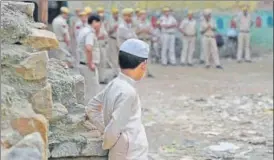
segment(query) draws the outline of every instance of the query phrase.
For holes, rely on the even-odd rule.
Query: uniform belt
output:
[[[203,36],[210,38],[215,38],[215,36],[211,36],[205,35]]]
[[[239,32],[245,33],[249,33],[251,31],[241,31]]]
[[[197,35],[183,35],[186,37],[195,37]]]
[[[176,33],[164,32],[165,34],[174,35]]]
[[[87,64],[86,62],[80,62],[80,64],[84,65],[88,65]]]

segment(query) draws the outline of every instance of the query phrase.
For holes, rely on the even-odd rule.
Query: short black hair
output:
[[[119,53],[119,65],[121,69],[135,69],[138,65],[147,60],[147,58],[143,58],[139,57],[136,56],[120,50]]]
[[[100,22],[101,21],[99,15],[95,14],[93,14],[89,16],[88,20],[88,24],[92,24],[94,22],[92,21]]]

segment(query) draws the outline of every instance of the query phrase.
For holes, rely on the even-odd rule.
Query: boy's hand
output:
[[[101,113],[102,111],[103,105],[102,107],[101,103],[98,107],[98,109]]]

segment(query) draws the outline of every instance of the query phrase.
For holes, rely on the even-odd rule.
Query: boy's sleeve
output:
[[[136,97],[134,93],[128,93],[126,94],[121,94],[118,98],[115,104],[113,113],[112,114],[112,118],[108,125],[106,127],[104,133],[103,149],[109,149],[114,146],[115,142],[116,143],[124,129],[129,120],[132,111],[132,107]]]
[[[105,126],[104,125],[102,109],[103,101],[104,90],[102,91],[90,100],[85,110],[88,117],[92,124],[94,124],[101,133],[105,132],[104,131]]]

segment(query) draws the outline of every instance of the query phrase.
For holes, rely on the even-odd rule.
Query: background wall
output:
[[[187,10],[190,9],[196,12],[196,19],[199,16],[201,11],[206,8],[212,8],[213,12],[214,12],[213,16],[217,21],[222,21],[223,27],[219,24],[218,32],[222,34],[226,34],[227,30],[230,26],[230,22],[231,18],[239,13],[241,7],[246,4],[249,5],[252,15],[254,22],[258,16],[262,21],[262,25],[259,29],[253,26],[251,34],[251,43],[252,45],[260,48],[271,49],[273,50],[273,3],[268,1],[212,1],[197,1],[193,2],[189,1],[84,1],[80,2],[74,1],[69,1],[69,6],[72,10],[78,7],[81,8],[85,6],[90,6],[94,10],[100,6],[104,7],[106,11],[106,15],[107,17],[111,16],[109,12],[113,6],[121,9],[125,7],[140,8],[147,9],[150,15],[159,15],[162,7],[168,6],[174,10],[176,17],[179,21],[183,18]]]

